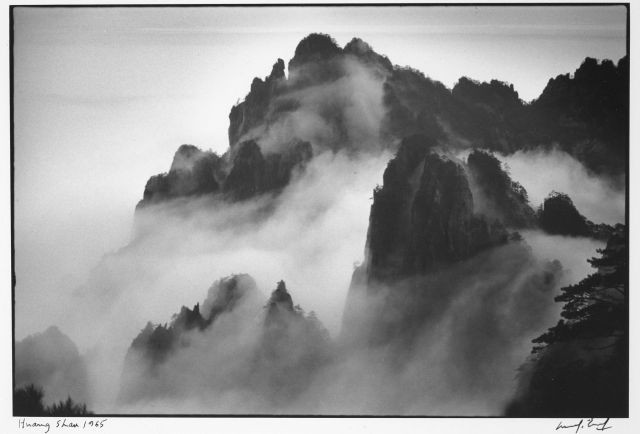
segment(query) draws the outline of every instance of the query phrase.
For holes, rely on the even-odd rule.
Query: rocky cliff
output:
[[[218,196],[233,201],[240,201],[267,193],[277,193],[288,184],[297,171],[302,171],[305,165],[312,157],[312,149],[310,143],[297,140],[287,144],[287,148],[281,152],[264,155],[259,146],[253,141],[247,141],[238,145],[232,157],[230,153],[221,157],[210,151],[203,151],[191,145],[182,145],[176,153],[169,172],[151,177],[145,187],[143,198],[138,205],[138,210],[150,205],[182,197]]]
[[[499,219],[505,226],[513,228],[531,228],[537,225],[535,212],[529,203],[527,192],[518,182],[511,179],[508,173],[504,170],[500,161],[493,155],[484,151],[477,150],[470,153],[467,160],[471,183],[475,191],[477,207],[478,211],[486,215]]]
[[[384,173],[383,185],[375,189],[371,210],[365,264],[369,277],[378,280],[394,279],[405,276],[433,271],[450,263],[468,258],[480,251],[506,242],[508,234],[501,222],[475,213],[472,195],[463,164],[433,151],[434,140],[421,136],[415,136],[403,141],[395,158],[390,161]]]
[[[266,192],[277,191],[287,185],[293,173],[314,155],[325,151],[357,153],[388,149],[395,151],[401,139],[418,134],[429,138],[445,148],[476,147],[507,153],[522,149],[559,147],[581,161],[592,171],[618,178],[625,173],[626,150],[628,146],[628,58],[623,58],[616,64],[587,58],[573,75],[564,74],[550,80],[540,97],[529,104],[523,103],[512,85],[496,80],[484,84],[463,76],[451,90],[412,68],[394,66],[388,58],[375,52],[365,41],[355,38],[342,48],[328,35],[312,34],[300,41],[287,67],[282,59],[277,60],[268,76],[254,79],[244,100],[232,108],[229,117],[229,150],[221,157],[186,144],[179,148],[168,173],[149,178],[140,207],[178,197],[225,192],[226,199],[241,200]],[[530,224],[530,215],[521,215],[515,225]]]
[[[364,260],[354,271],[344,315],[341,348],[384,348],[391,356],[383,362],[393,370],[415,359],[455,365],[455,369],[444,371],[447,387],[480,397],[492,384],[493,369],[503,373],[500,400],[511,384],[506,379],[519,363],[519,350],[550,317],[552,296],[564,272],[558,261],[540,262],[516,230],[539,228],[551,234],[599,238],[607,237],[611,229],[588,221],[565,195],[551,195],[537,213],[530,206],[527,194],[491,152],[509,153],[521,149],[559,147],[583,162],[591,171],[616,176],[624,173],[628,116],[628,102],[623,99],[629,78],[626,58],[616,64],[587,59],[574,74],[553,78],[537,101],[523,103],[513,86],[496,80],[483,84],[463,76],[452,90],[411,68],[397,66],[357,38],[342,48],[327,35],[313,34],[301,40],[287,65],[279,58],[266,78],[255,78],[245,99],[232,108],[229,118],[229,149],[221,156],[186,144],[179,148],[168,172],[149,179],[139,209],[178,199],[207,196],[228,204],[280,193],[321,153],[343,153],[350,157],[383,151],[395,152],[373,194]],[[346,353],[335,352],[316,316],[302,312],[281,280],[264,305],[251,278],[234,276],[215,283],[203,304],[181,310],[168,325],[148,325],[131,343],[124,369],[121,398],[128,402],[230,388],[279,406],[296,400],[327,362]],[[198,370],[202,380],[192,384],[167,383],[180,370]],[[467,160],[458,160],[461,148],[470,148]],[[424,371],[424,379],[438,371]]]

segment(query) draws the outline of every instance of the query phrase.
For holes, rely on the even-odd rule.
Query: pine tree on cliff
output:
[[[620,417],[628,417],[628,284],[628,253],[626,241],[626,227],[618,225],[605,248],[597,251],[602,255],[589,261],[597,271],[578,283],[564,288],[556,300],[565,303],[561,312],[562,319],[553,327],[533,341],[537,345],[533,349],[531,359],[521,368],[519,393],[507,409],[508,416]]]

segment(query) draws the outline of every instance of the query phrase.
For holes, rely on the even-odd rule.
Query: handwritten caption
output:
[[[52,420],[42,421],[31,419],[22,418],[18,420],[18,425],[20,429],[38,430],[46,434],[53,430],[71,429],[82,430],[87,429],[98,430],[104,427],[108,419],[98,419],[94,418],[81,420],[63,418],[51,421]]]
[[[609,424],[609,418],[603,419],[589,418],[587,419],[580,419],[577,423],[570,422],[566,422],[562,421],[556,426],[556,430],[567,429],[575,430],[575,433],[579,433],[581,430],[588,429],[594,429],[598,431],[603,431],[614,427]]]

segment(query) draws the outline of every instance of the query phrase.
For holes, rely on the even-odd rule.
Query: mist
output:
[[[147,142],[132,155],[124,152],[116,159],[143,159],[145,173],[119,177],[95,195],[48,196],[19,230],[26,235],[17,250],[21,256],[37,258],[17,265],[18,283],[32,289],[30,299],[18,297],[17,319],[34,307],[30,324],[46,322],[57,325],[75,344],[87,378],[79,397],[96,413],[193,413],[499,415],[515,390],[515,372],[531,351],[531,340],[559,319],[560,306],[553,301],[560,288],[578,281],[590,272],[588,261],[604,243],[590,239],[550,236],[535,229],[520,231],[523,239],[493,248],[443,270],[377,287],[371,295],[351,286],[355,271],[365,259],[371,200],[393,152],[393,141],[380,135],[387,111],[384,102],[384,73],[348,54],[329,66],[339,73],[326,82],[313,75],[317,66],[290,70],[286,91],[270,100],[264,119],[243,134],[219,160],[232,165],[234,145],[254,139],[264,156],[283,151],[297,140],[311,143],[314,158],[293,172],[285,188],[233,203],[221,193],[177,197],[138,207],[133,215],[133,200],[141,198],[144,178],[168,167],[189,172],[204,152],[159,168],[159,152],[148,143],[162,143],[165,158],[168,139],[120,128],[111,141]],[[532,207],[537,207],[552,190],[568,193],[581,213],[598,224],[625,221],[625,194],[607,181],[590,174],[577,160],[560,150],[523,152],[501,157],[512,177],[527,189]],[[182,306],[207,305],[208,289],[216,280],[247,272],[258,284],[255,296],[217,318],[210,328],[182,332],[179,349],[153,368],[131,351],[132,342],[149,323],[170,325]],[[284,280],[296,306],[295,315],[284,322],[294,344],[276,357],[263,359],[269,296],[280,280]],[[226,113],[216,105],[216,122],[208,122],[210,98],[194,97],[180,103],[199,113],[197,118],[182,113],[172,118],[170,140],[178,140],[180,128],[191,130],[184,140],[207,146],[211,137],[226,137]],[[132,112],[108,106],[110,125],[136,128],[142,113],[156,120],[142,122],[142,130],[152,130],[170,115],[147,114],[136,105],[150,97],[159,113],[164,107],[155,94],[123,102]],[[74,105],[74,125],[84,123],[82,104],[92,104],[85,97],[62,102],[53,96],[45,118],[58,120],[56,106]],[[91,165],[69,165],[69,190],[81,189],[77,181],[94,173]],[[305,326],[315,318],[328,330],[327,342],[307,339]],[[55,211],[54,231],[40,238],[36,229],[48,206]],[[41,376],[50,401],[64,393],[65,385]],[[385,330],[383,326],[400,322],[407,311],[414,316],[406,334]],[[28,183],[32,191],[67,173],[60,168]],[[85,212],[68,219],[65,204],[89,197]],[[32,357],[42,360],[56,359],[58,348],[44,345]],[[73,139],[91,141],[111,128],[102,127]],[[107,204],[121,192],[125,190],[131,213],[123,212],[124,202]],[[190,85],[189,74],[168,81],[167,88]],[[101,231],[99,223],[116,219],[119,229]],[[357,322],[344,321],[346,308],[356,311]],[[34,367],[34,371],[52,370],[54,378],[63,368]],[[20,168],[19,183],[32,176],[30,171]],[[74,161],[79,155],[54,155],[61,161]],[[440,143],[444,153],[451,142],[468,143],[462,138]],[[31,275],[28,268],[35,263],[46,264]],[[69,233],[83,221],[87,231]],[[102,151],[111,149],[111,142],[99,141]],[[24,215],[37,208],[17,205]],[[219,152],[226,140],[217,140],[213,147]],[[194,76],[204,82],[204,66]],[[17,161],[29,168],[26,153]],[[146,86],[155,81],[139,74]],[[177,98],[166,98],[175,107]],[[223,92],[226,102],[231,89]]]
[[[612,225],[625,222],[625,191],[615,186],[625,183],[590,174],[586,168],[572,156],[558,149],[554,149],[550,151],[539,150],[531,151],[518,151],[513,154],[504,156],[497,155],[506,165],[511,173],[512,177],[523,185],[527,191],[531,205],[536,209],[552,191],[562,192],[568,194],[581,214],[595,223],[604,223]]]
[[[87,401],[96,412],[164,413],[372,413],[455,415],[498,415],[514,391],[515,372],[530,352],[530,341],[559,319],[560,306],[552,300],[561,287],[578,281],[590,272],[588,261],[604,243],[588,239],[550,236],[538,231],[521,231],[524,242],[484,253],[445,272],[425,277],[423,299],[431,305],[428,321],[414,332],[413,343],[403,362],[389,362],[393,347],[357,347],[351,351],[344,336],[342,319],[354,267],[363,260],[373,187],[382,182],[382,174],[392,154],[385,152],[358,154],[327,151],[315,156],[278,196],[269,194],[234,204],[215,197],[181,198],[137,209],[131,243],[107,255],[90,271],[87,280],[60,303],[75,308],[52,320],[78,345],[87,366],[90,388]],[[315,312],[338,348],[332,360],[315,371],[295,401],[274,403],[268,397],[275,393],[268,387],[259,392],[242,382],[249,376],[258,375],[250,361],[259,342],[264,316],[260,303],[223,318],[208,331],[187,334],[188,346],[160,367],[160,384],[144,383],[137,392],[139,399],[124,405],[117,400],[122,387],[125,356],[132,340],[148,322],[167,324],[180,307],[201,304],[212,281],[237,273],[249,273],[255,280],[264,301],[277,282],[284,278],[295,302],[307,312]],[[548,187],[573,194],[584,179],[598,187],[610,206],[616,207],[616,197],[605,197],[606,182],[589,176],[571,157],[558,158],[554,172],[573,171],[576,176],[557,176]],[[525,154],[505,158],[514,180],[535,186],[534,170],[527,170],[526,158],[548,165],[554,156]],[[360,300],[359,308],[368,315],[386,307],[376,298]],[[577,208],[593,220],[598,204],[584,196]],[[532,205],[548,194],[544,186],[530,194]],[[402,282],[396,287],[381,288],[381,294],[404,291]],[[179,161],[187,170],[193,162]]]
[[[256,140],[264,153],[281,152],[292,138],[310,142],[317,153],[327,149],[338,150],[346,147],[357,151],[372,152],[379,151],[388,144],[381,142],[381,127],[386,111],[383,101],[383,84],[386,73],[378,68],[364,63],[353,55],[348,55],[343,58],[333,59],[328,64],[313,62],[293,69],[282,86],[285,90],[271,101],[267,121],[249,130],[240,137],[237,141]],[[329,80],[322,76],[323,72],[333,77]]]
[[[190,343],[165,362],[150,376],[148,367],[141,359],[132,371],[137,383],[127,382],[129,392],[138,398],[116,407],[118,412],[235,414],[373,414],[494,415],[500,413],[514,392],[516,372],[531,350],[530,341],[558,319],[560,306],[552,300],[560,288],[572,282],[575,276],[558,261],[549,259],[547,255],[549,246],[561,246],[553,258],[585,263],[599,245],[586,240],[565,240],[560,237],[546,237],[533,231],[525,233],[525,241],[497,248],[437,273],[378,289],[375,297],[365,296],[354,302],[370,320],[358,333],[376,333],[376,323],[396,320],[395,315],[403,310],[402,305],[390,306],[385,296],[420,285],[425,291],[415,303],[427,306],[425,323],[406,335],[414,334],[409,347],[395,345],[358,345],[342,336],[334,337],[333,356],[303,378],[295,376],[291,367],[282,384],[266,381],[270,372],[279,370],[284,362],[280,358],[256,367],[254,358],[263,332],[265,312],[260,303],[250,299],[242,304],[240,308],[221,316],[218,322],[204,332],[189,332],[180,339]],[[281,398],[284,386],[303,389],[294,399]],[[291,291],[295,303],[301,291],[294,287]],[[286,360],[297,360],[300,355],[288,354]]]
[[[98,302],[102,309],[66,319],[72,338],[95,357],[88,358],[92,376],[95,408],[121,412],[290,413],[381,413],[453,415],[498,415],[514,392],[514,374],[530,353],[530,341],[559,319],[560,305],[553,300],[561,287],[575,283],[590,272],[589,260],[605,243],[589,239],[545,235],[539,230],[520,231],[525,241],[487,252],[425,279],[421,284],[428,290],[420,298],[430,307],[427,322],[414,331],[413,345],[402,362],[389,362],[393,347],[357,347],[352,350],[343,332],[342,318],[354,266],[363,260],[372,188],[380,182],[390,154],[355,156],[326,152],[315,157],[276,198],[268,194],[249,201],[233,204],[213,198],[179,199],[137,210],[134,241],[118,252],[103,259],[85,286],[78,288],[72,303],[80,308]],[[131,340],[149,322],[165,324],[182,305],[191,306],[204,300],[205,290],[214,280],[236,273],[249,273],[256,281],[264,301],[279,279],[285,280],[295,302],[307,312],[314,311],[328,330],[338,349],[333,359],[313,373],[309,384],[294,402],[271,402],[276,393],[268,387],[259,393],[244,381],[249,377],[260,375],[250,361],[259,343],[264,316],[260,303],[225,318],[205,332],[190,332],[185,338],[190,344],[160,367],[161,383],[143,382],[134,402],[116,404],[122,381],[123,359]],[[388,304],[377,298],[356,301],[357,308],[372,319],[354,334],[375,330],[375,322],[387,315]],[[93,320],[94,329],[81,333],[71,325]],[[401,284],[380,289],[382,294],[406,291]],[[92,344],[99,335],[100,346]],[[146,369],[140,365],[141,379]]]
[[[252,200],[233,204],[213,198],[179,199],[137,210],[133,242],[104,258],[63,303],[75,309],[52,320],[77,343],[87,366],[90,389],[87,401],[96,412],[153,413],[319,413],[473,415],[498,415],[514,391],[515,372],[530,352],[530,341],[559,319],[560,306],[552,301],[561,286],[577,282],[589,272],[588,261],[604,243],[586,239],[544,235],[541,231],[521,231],[525,242],[489,252],[427,279],[425,298],[432,306],[429,321],[415,332],[414,344],[401,365],[389,362],[390,347],[348,348],[341,336],[343,312],[354,266],[363,260],[372,190],[380,182],[390,154],[359,156],[327,152],[315,157],[278,196],[265,195]],[[274,393],[268,387],[260,393],[242,382],[254,372],[250,360],[259,341],[265,313],[260,304],[220,320],[210,331],[189,333],[187,339],[190,345],[162,365],[159,376],[164,381],[154,388],[149,382],[140,387],[140,399],[124,405],[118,403],[125,357],[132,340],[147,323],[166,324],[182,305],[201,304],[212,281],[236,273],[249,273],[256,281],[264,301],[278,280],[285,279],[295,302],[307,312],[314,311],[340,349],[332,360],[313,373],[309,384],[294,402],[273,403],[267,396]],[[377,313],[376,300],[365,300],[360,308]],[[402,288],[383,288],[383,292],[402,291]],[[564,191],[570,191],[571,185],[558,185]]]
[[[131,341],[147,322],[164,323],[183,305],[192,306],[203,299],[207,289],[215,279],[238,273],[249,273],[266,293],[282,278],[292,290],[295,302],[308,312],[313,310],[333,335],[337,334],[354,263],[362,260],[367,230],[371,191],[380,180],[389,156],[383,155],[361,159],[327,153],[314,158],[303,174],[275,199],[268,197],[237,204],[200,199],[155,206],[138,213],[136,230],[144,234],[119,251],[106,256],[92,271],[87,282],[76,289],[65,304],[75,308],[62,317],[52,319],[83,350],[95,355],[94,373],[109,390],[97,393],[113,397],[116,391],[112,384],[119,384],[119,367]],[[110,401],[96,396],[96,404]],[[106,380],[110,373],[116,377]],[[83,327],[91,322],[92,328]]]

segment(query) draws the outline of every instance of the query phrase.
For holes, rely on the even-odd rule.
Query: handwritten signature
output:
[[[585,423],[585,419],[580,419],[577,423],[573,424],[569,424],[561,421],[557,426],[555,430],[565,429],[569,429],[573,428],[577,434],[581,429],[588,428],[586,429],[593,428],[598,431],[603,431],[612,428],[612,426],[608,425],[609,421],[609,418],[603,419],[605,420],[601,422],[597,422],[595,418],[588,418]]]
[[[107,420],[108,419],[96,419],[70,420],[65,418],[56,420],[55,424],[49,421],[43,422],[31,420],[27,420],[26,418],[18,419],[18,425],[20,429],[38,429],[43,430],[44,434],[48,433],[51,429],[74,428],[78,429],[103,428]]]

